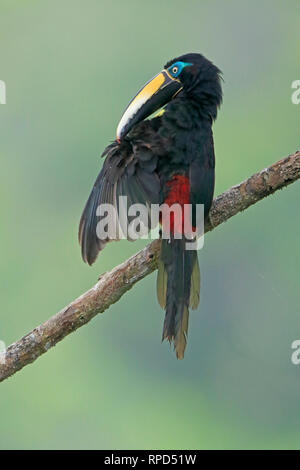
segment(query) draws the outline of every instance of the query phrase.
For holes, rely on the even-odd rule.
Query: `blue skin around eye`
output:
[[[169,72],[171,76],[175,78],[179,76],[183,68],[187,66],[192,65],[191,63],[187,63],[179,61],[173,64],[168,68],[168,72]],[[172,70],[175,66],[178,69],[175,75],[172,71]]]

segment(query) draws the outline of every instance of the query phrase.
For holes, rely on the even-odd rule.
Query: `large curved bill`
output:
[[[180,81],[171,77],[167,71],[163,70],[148,82],[146,84],[131,101],[124,112],[117,128],[116,136],[118,141],[130,131],[134,125],[143,120],[166,104],[182,89],[182,85]]]

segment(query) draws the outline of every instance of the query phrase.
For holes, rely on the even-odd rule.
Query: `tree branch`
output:
[[[34,361],[66,336],[90,321],[96,315],[103,312],[114,303],[137,282],[152,272],[157,268],[160,245],[160,240],[155,240],[142,250],[109,272],[104,274],[92,288],[18,341],[12,344],[4,351],[0,353],[0,382],[14,374],[28,364]],[[300,178],[300,151],[281,160],[221,194],[214,200],[205,229],[206,232],[210,231],[233,216],[278,190],[294,182]]]

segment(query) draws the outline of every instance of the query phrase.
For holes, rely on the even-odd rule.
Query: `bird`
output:
[[[207,217],[213,200],[215,177],[215,157],[212,127],[223,99],[222,87],[223,73],[214,63],[200,53],[187,53],[168,61],[160,72],[145,84],[128,104],[117,127],[115,140],[108,145],[102,155],[104,162],[84,208],[80,221],[78,234],[83,261],[91,265],[108,242],[123,238],[128,218],[122,219],[120,197],[127,197],[128,206],[141,203],[149,210],[151,205],[171,207],[175,203],[181,208],[187,203],[191,208],[187,225],[191,231],[190,237],[195,236],[196,213],[195,209],[198,204],[204,206],[204,221]],[[159,304],[165,312],[162,340],[168,340],[173,346],[178,359],[183,359],[187,341],[189,310],[197,309],[200,298],[200,271],[196,249],[187,249],[188,238],[183,230],[186,214],[182,212],[177,218],[171,213],[167,224],[160,216],[161,234],[166,232],[166,236],[162,237],[157,279],[157,296]],[[115,214],[109,218],[115,229],[108,231],[101,238],[97,232],[99,221],[99,209],[107,204],[115,208]],[[124,238],[131,239],[128,234]]]

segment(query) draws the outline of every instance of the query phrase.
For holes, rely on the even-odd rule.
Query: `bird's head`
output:
[[[192,100],[207,114],[214,120],[217,114],[217,109],[222,100],[221,77],[221,72],[216,66],[202,55],[195,53],[191,53],[180,56],[166,63],[162,71],[155,76],[142,87],[128,105],[123,114],[117,128],[117,141],[120,141],[132,128],[136,124],[143,120],[178,96]]]

